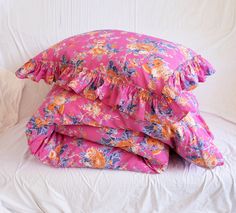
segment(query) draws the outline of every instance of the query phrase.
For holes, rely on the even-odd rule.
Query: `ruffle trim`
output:
[[[92,71],[84,69],[78,69],[74,66],[66,66],[64,67],[59,63],[55,65],[55,62],[40,62],[33,60],[31,60],[16,72],[17,77],[22,78],[29,78],[37,82],[41,79],[44,79],[46,83],[51,84],[54,82],[65,89],[72,90],[77,94],[81,94],[85,97],[92,100],[98,99],[105,104],[116,108],[134,118],[137,120],[147,120],[151,122],[160,123],[175,122],[181,120],[189,111],[194,112],[198,109],[198,104],[193,94],[185,91],[179,91],[167,85],[163,88],[161,95],[155,94],[143,88],[136,86],[125,77],[118,75],[114,76],[108,72],[102,72],[94,70]]]
[[[188,91],[193,89],[197,86],[199,82],[205,82],[207,77],[215,73],[215,70],[209,62],[200,55],[196,55],[191,59],[178,66],[174,71],[172,75],[169,80],[169,84],[173,87],[177,89],[184,90]]]

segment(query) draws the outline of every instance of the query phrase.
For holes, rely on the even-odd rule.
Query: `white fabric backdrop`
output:
[[[215,113],[236,122],[236,0],[176,0],[49,0],[0,0],[0,66],[12,71],[13,72],[27,60],[46,48],[62,39],[72,35],[96,29],[121,29],[148,34],[163,38],[183,44],[197,51],[207,58],[214,66],[218,72],[215,75],[208,79],[207,83],[200,86],[196,91],[201,110]],[[40,103],[48,88],[43,84],[37,85],[27,81],[27,86],[24,92],[23,99],[21,106],[21,117],[30,116]]]

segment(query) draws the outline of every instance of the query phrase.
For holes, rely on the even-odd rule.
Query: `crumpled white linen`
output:
[[[0,133],[4,131],[8,128],[16,124],[18,121],[19,110],[20,104],[21,99],[24,86],[24,81],[21,80],[16,78],[16,76],[12,73],[1,68],[0,69]]]

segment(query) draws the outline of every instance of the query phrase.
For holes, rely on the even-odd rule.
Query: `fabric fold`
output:
[[[26,132],[30,149],[32,153],[43,162],[47,164],[62,167],[62,160],[71,162],[69,167],[87,167],[81,154],[86,152],[76,147],[81,140],[87,150],[90,146],[97,150],[93,152],[103,152],[99,149],[112,148],[120,153],[119,165],[123,165],[122,156],[128,155],[131,163],[126,167],[118,168],[133,171],[139,171],[134,165],[142,163],[142,168],[138,168],[140,172],[153,173],[159,173],[163,171],[167,168],[169,159],[169,148],[171,148],[186,160],[200,166],[207,168],[212,168],[223,164],[222,157],[218,150],[212,142],[213,138],[209,131],[204,130],[208,128],[199,114],[194,113],[190,113],[180,121],[172,124],[137,120],[122,112],[105,104],[98,100],[93,101],[77,94],[73,91],[68,91],[59,86],[55,85],[50,92],[38,110],[29,121]],[[55,152],[57,146],[62,146],[66,143],[67,144],[64,152]],[[57,156],[55,161],[50,158],[51,154]],[[104,168],[109,168],[106,160],[104,164]],[[71,158],[76,154],[79,158]],[[130,159],[133,155],[134,162]],[[66,156],[63,153],[69,152]]]

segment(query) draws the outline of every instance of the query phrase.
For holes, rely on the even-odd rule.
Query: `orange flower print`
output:
[[[88,149],[86,153],[86,157],[89,158],[91,165],[94,168],[104,168],[106,164],[106,160],[103,153],[99,150],[92,147]]]
[[[60,153],[61,147],[61,145],[58,145],[55,149],[55,151],[56,153]]]
[[[155,77],[157,77],[161,67],[162,67],[163,63],[160,59],[154,59],[152,63],[148,62],[148,63],[142,65],[142,67],[146,73],[147,72],[148,74],[152,74]]]
[[[150,97],[149,92],[144,90],[140,90],[138,96],[139,94],[140,99],[145,102],[148,101]]]
[[[59,113],[62,114],[63,114],[64,110],[64,105],[61,105],[58,110]]]
[[[107,72],[108,79],[107,77],[108,82],[112,83],[113,84],[117,85],[121,84],[126,81],[124,77],[119,75],[114,71],[111,69],[110,68]]]
[[[66,102],[66,98],[62,96],[55,96],[53,103],[50,103],[47,108],[49,111],[52,111],[56,108],[54,107],[58,107],[58,112],[61,114],[63,114],[64,110],[64,103]]]
[[[83,91],[83,93],[85,97],[86,98],[91,100],[95,100],[97,98],[96,94],[94,90],[86,89]]]
[[[170,126],[168,125],[164,125],[163,123],[162,130],[162,134],[163,138],[166,138],[167,139],[171,137],[172,136],[172,132]]]
[[[98,42],[97,40],[95,46],[91,49],[91,53],[95,56],[97,56],[107,54],[107,51],[105,45],[106,41],[104,40],[99,40]]]
[[[158,142],[158,140],[150,137],[149,136],[146,140],[147,144],[150,146],[155,146]]]
[[[153,67],[156,68],[158,68],[163,65],[163,62],[159,59],[154,59],[153,63]]]
[[[48,157],[52,160],[56,158],[57,155],[55,151],[53,150],[52,149],[49,153]]]
[[[202,157],[200,157],[196,159],[193,160],[194,163],[200,166],[210,168],[214,168],[217,164],[217,159],[215,155],[211,155],[211,154],[205,151],[202,151]]]
[[[34,70],[35,65],[31,59],[29,62],[28,60],[28,62],[24,64],[23,69],[21,69],[21,73],[23,74],[27,74],[31,72],[33,70]],[[29,78],[33,80],[35,77],[36,76],[31,75],[33,76],[29,75]]]
[[[150,68],[148,64],[143,64],[142,67],[146,73],[147,72],[149,74],[153,73],[152,72],[152,69]]]
[[[125,148],[129,149],[130,148],[133,146],[133,142],[135,142],[131,139],[126,139],[128,140],[123,140],[118,143],[117,144],[116,146],[118,147]]]
[[[152,153],[155,155],[159,154],[164,148],[164,144],[159,141],[159,140],[149,137],[146,139],[148,145],[155,148],[156,149],[152,150]]]
[[[152,153],[153,155],[157,155],[161,153],[161,150],[157,149],[155,150],[153,150]]]
[[[43,126],[45,124],[44,121],[39,118],[37,118],[36,117],[35,122],[38,128]]]
[[[53,103],[50,103],[47,108],[49,111],[53,111],[55,106],[57,106]]]
[[[145,118],[146,116],[147,120],[153,123],[160,123],[160,120],[159,120],[157,115],[155,114],[151,115],[151,114],[146,113]]]
[[[206,167],[210,168],[214,168],[217,164],[217,159],[215,155],[211,155],[210,153],[206,152],[203,153],[203,158],[205,161],[205,163]]]

